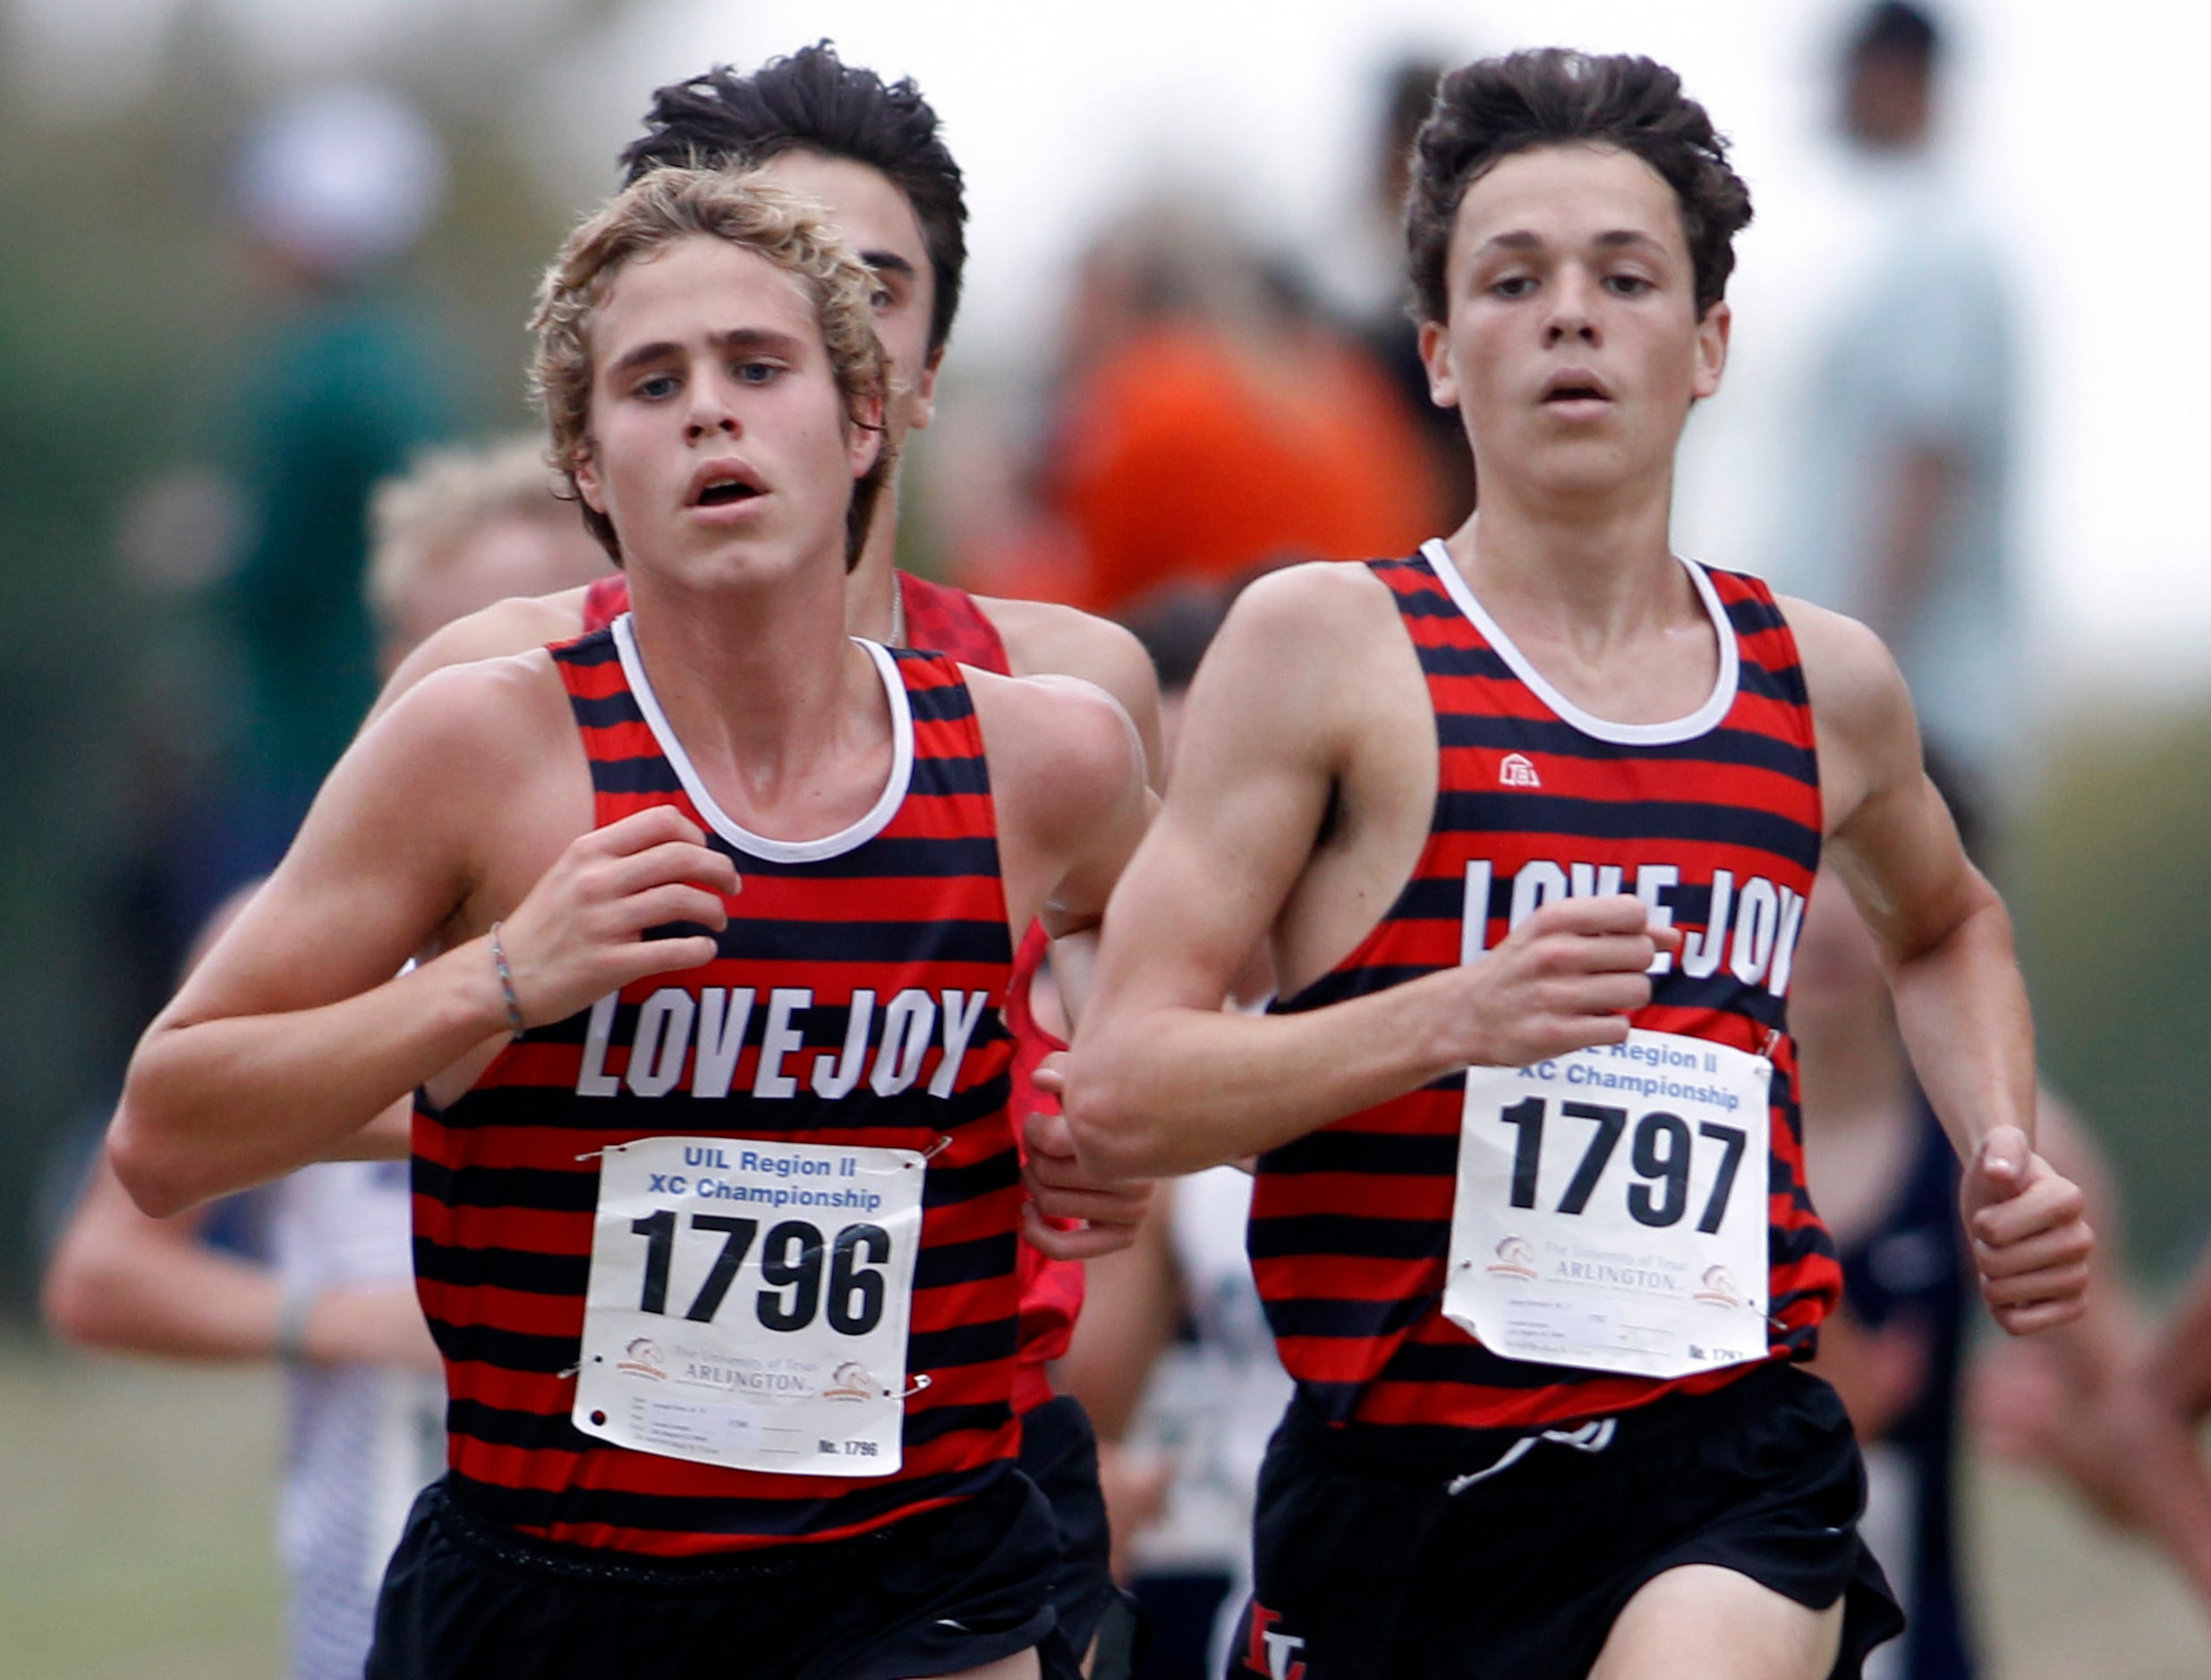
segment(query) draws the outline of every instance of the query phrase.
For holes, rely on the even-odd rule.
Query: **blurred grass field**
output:
[[[63,1353],[16,1333],[0,1336],[0,1676],[14,1680],[272,1680],[280,1674],[282,1582],[273,1554],[271,1510],[281,1442],[281,1387],[274,1373],[191,1369]]]
[[[270,1514],[281,1426],[279,1385],[272,1373],[182,1370],[63,1353],[15,1332],[0,1342],[0,1680],[275,1680],[280,1673],[281,1581],[272,1554]],[[2211,1625],[2153,1553],[2102,1530],[2059,1495],[2015,1473],[1980,1468],[1971,1478],[1968,1518],[1982,1542],[1976,1559],[1988,1680],[2201,1680],[2211,1674]]]

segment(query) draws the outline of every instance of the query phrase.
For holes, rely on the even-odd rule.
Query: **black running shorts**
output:
[[[1272,1441],[1258,1484],[1254,1594],[1231,1650],[1231,1680],[1582,1680],[1631,1596],[1663,1571],[1694,1563],[1728,1567],[1814,1609],[1846,1599],[1844,1630],[1833,1680],[1858,1680],[1865,1654],[1903,1626],[1892,1593],[1857,1532],[1865,1477],[1847,1415],[1831,1386],[1790,1366],[1768,1365],[1711,1395],[1669,1397],[1613,1417],[1554,1431],[1452,1431],[1449,1446],[1405,1444],[1330,1429],[1294,1400]]]
[[[904,1680],[954,1674],[1037,1647],[1045,1680],[1071,1680],[1048,1592],[1059,1549],[1051,1512],[1026,1477],[1009,1468],[984,1494],[851,1539],[698,1560],[644,1558],[535,1540],[469,1514],[437,1482],[419,1498],[385,1579],[365,1680],[602,1680],[625,1675],[681,1675],[699,1680]]]
[[[1097,1650],[1091,1680],[1127,1680],[1138,1610],[1112,1580],[1107,1511],[1100,1484],[1096,1437],[1085,1412],[1073,1396],[1059,1396],[1023,1415],[1019,1466],[1046,1498],[1059,1528],[1061,1557],[1050,1587],[1060,1633],[1076,1654]]]

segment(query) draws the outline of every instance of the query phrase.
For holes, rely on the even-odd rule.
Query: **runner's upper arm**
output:
[[[1017,926],[1038,917],[1054,938],[1095,924],[1148,819],[1150,799],[1143,780],[1143,751],[1130,720],[1114,698],[1086,681],[1059,675],[1010,679],[970,671],[970,689],[985,736],[999,814],[1009,913]]]
[[[1303,870],[1327,813],[1347,746],[1339,722],[1346,627],[1374,611],[1371,578],[1362,571],[1305,565],[1259,580],[1236,603],[1201,666],[1185,709],[1173,787],[1114,898],[1099,979],[1100,997],[1216,1009],[1253,951],[1261,946]]]
[[[1830,858],[1891,961],[1905,960],[1929,948],[1994,894],[1967,857],[1944,801],[1926,774],[1919,733],[1908,689],[1892,655],[1874,633],[1852,619],[1791,599],[1782,604],[1798,643],[1818,735],[1819,765]]]

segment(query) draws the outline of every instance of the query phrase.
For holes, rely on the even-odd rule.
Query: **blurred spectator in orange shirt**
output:
[[[1285,276],[1275,274],[1211,222],[1182,209],[1153,207],[1131,217],[1095,245],[1084,265],[1070,327],[1070,355],[1054,458],[1045,465],[1044,492],[1084,556],[1077,605],[1105,613],[1122,611],[1159,586],[1187,579],[1227,579],[1280,560],[1404,555],[1441,529],[1441,497],[1422,445],[1386,379],[1357,345],[1320,318]]]

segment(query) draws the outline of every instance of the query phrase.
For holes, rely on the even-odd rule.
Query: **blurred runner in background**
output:
[[[1824,1324],[1815,1370],[1835,1385],[1848,1409],[1866,1461],[1869,1495],[1859,1529],[1895,1588],[1908,1616],[1904,1635],[1867,1659],[1867,1680],[1966,1680],[1978,1670],[1956,1505],[1969,1333],[1978,1291],[1974,1258],[1957,1225],[1957,1158],[1911,1068],[1873,938],[1833,870],[1823,869],[1805,914],[1791,986],[1789,1014],[1799,1056],[1807,1185],[1836,1245],[1844,1277],[1844,1300]],[[2028,1341],[2008,1340],[1984,1350],[1972,1385],[1981,1421],[2000,1412],[1999,1446],[2021,1457],[2027,1435],[2076,1438],[2140,1336],[2122,1277],[2118,1209],[2108,1170],[2088,1132],[2046,1088],[2037,1100],[2037,1149],[2085,1190],[2091,1220],[2110,1259],[2092,1277],[2083,1317]],[[1972,853],[1986,837],[1978,806],[1960,776],[1931,755],[1928,765]]]
[[[540,441],[530,436],[481,447],[442,450],[420,458],[407,475],[378,486],[371,503],[371,547],[366,592],[379,638],[379,667],[387,678],[412,649],[447,624],[505,598],[584,587],[610,572],[607,555],[583,527],[573,505],[557,498]]]
[[[293,1680],[357,1680],[367,1655],[377,1588],[415,1494],[444,1467],[444,1383],[412,1284],[409,1171],[404,1160],[333,1161],[307,1167],[247,1196],[162,1220],[140,1213],[102,1158],[50,1262],[43,1298],[47,1322],[57,1334],[81,1345],[170,1358],[226,1362],[280,1361],[287,1370],[288,1436],[279,1513],[279,1548],[291,1585],[286,1633]],[[559,499],[535,438],[437,454],[376,490],[367,591],[387,670],[441,623],[512,594],[535,594],[582,582],[607,570],[604,554]],[[243,1205],[265,1258],[209,1244],[210,1226]],[[195,964],[256,887],[248,887],[215,915],[192,954]]]

